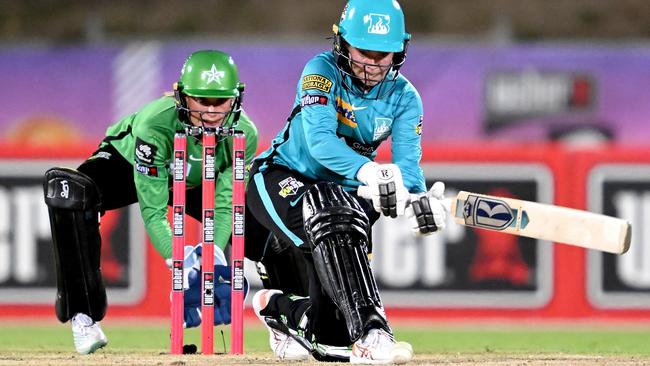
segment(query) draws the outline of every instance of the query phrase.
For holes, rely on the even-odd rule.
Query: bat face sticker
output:
[[[463,209],[463,214],[467,225],[487,228],[495,230],[502,230],[510,226],[516,217],[516,213],[503,201],[496,199],[491,199],[470,195],[465,202]]]

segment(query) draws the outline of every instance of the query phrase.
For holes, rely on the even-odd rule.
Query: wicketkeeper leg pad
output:
[[[306,234],[311,247],[315,269],[325,292],[339,308],[345,318],[351,342],[360,338],[367,329],[381,327],[390,332],[385,316],[375,280],[370,268],[367,255],[368,235],[370,228],[368,219],[358,202],[338,185],[333,183],[318,183],[309,189],[303,201],[303,214]]]
[[[52,168],[45,173],[44,182],[45,201],[48,207],[54,250],[54,255],[57,280],[57,294],[55,304],[56,313],[59,320],[64,323],[78,312],[86,314],[96,321],[103,319],[107,305],[106,293],[100,270],[100,261],[101,241],[99,229],[99,215],[101,203],[100,191],[90,177],[73,169],[61,168]]]

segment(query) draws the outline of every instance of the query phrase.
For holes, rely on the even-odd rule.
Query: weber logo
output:
[[[174,174],[174,181],[181,181],[185,179],[184,170],[186,169],[184,168],[185,162],[185,153],[182,151],[175,151],[174,160],[174,166],[173,170]]]
[[[232,287],[233,291],[244,291],[244,264],[242,260],[236,260],[233,262]]]
[[[485,80],[485,109],[487,113],[487,127],[492,130],[512,123],[523,122],[530,118],[587,111],[592,108],[595,100],[595,84],[591,76],[583,74],[576,74],[564,72],[523,70],[525,71],[501,72],[491,72]]]
[[[233,231],[234,235],[239,236],[243,236],[244,234],[244,207],[240,205],[238,205],[234,207],[233,216]]]
[[[315,105],[327,105],[328,99],[326,96],[320,95],[313,95],[307,94],[302,97],[301,96],[301,101],[300,103],[301,107],[305,107]]]
[[[233,163],[234,165],[234,180],[237,181],[243,181],[245,176],[245,160],[244,158],[245,154],[243,150],[236,150],[235,153],[235,158]]]
[[[172,281],[172,290],[175,291],[183,291],[183,261],[181,260],[176,260],[173,262]]]
[[[135,169],[141,174],[148,176],[157,177],[158,175],[158,171],[156,167],[152,167],[143,165],[137,162],[135,164]]]
[[[214,306],[214,274],[211,272],[203,272],[203,305],[210,306]]]
[[[203,229],[203,242],[214,242],[214,210],[204,210]]]
[[[215,180],[215,152],[214,148],[208,147],[205,148],[204,159],[205,157],[204,164],[204,176],[206,180]]]
[[[184,208],[181,206],[174,206],[173,211],[173,235],[176,236],[183,236],[184,230]]]

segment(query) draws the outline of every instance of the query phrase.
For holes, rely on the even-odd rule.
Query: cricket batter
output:
[[[250,213],[247,224],[246,253],[250,259],[261,261],[266,270],[266,288],[255,295],[253,305],[258,317],[269,327],[271,347],[279,359],[305,360],[310,354],[318,360],[347,361],[357,364],[407,363],[413,355],[411,346],[404,342],[397,342],[388,323],[368,259],[371,248],[371,227],[381,214],[392,217],[408,213],[414,233],[426,235],[443,229],[446,214],[441,201],[445,185],[437,182],[427,195],[423,173],[420,167],[423,114],[422,101],[416,89],[399,71],[405,60],[410,36],[405,30],[404,14],[395,0],[350,0],[334,28],[333,50],[319,54],[308,61],[297,84],[292,110],[286,125],[278,134],[268,149],[255,159],[247,192],[247,202]],[[378,146],[392,138],[392,165],[373,162]],[[367,186],[372,200],[360,199],[355,190],[361,185]],[[270,231],[277,240],[264,240]],[[309,296],[299,298],[295,293]]]

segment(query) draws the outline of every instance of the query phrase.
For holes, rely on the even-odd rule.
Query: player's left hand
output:
[[[376,211],[385,215],[393,218],[404,214],[409,195],[408,191],[404,185],[402,175],[398,166],[394,164],[378,164],[374,162],[368,162],[361,167],[357,174],[357,179],[366,185],[358,187],[358,195],[372,200],[373,206]]]
[[[202,275],[201,260],[202,250],[202,244],[195,246],[185,246],[184,274],[184,327],[188,328],[200,326],[202,317],[201,309],[202,289],[201,279]],[[232,267],[228,266],[223,251],[218,247],[214,245],[214,325],[226,324],[230,324],[231,320],[231,281]],[[248,282],[244,278],[244,285],[245,295],[248,291]]]
[[[439,181],[434,183],[430,190],[426,194],[412,195],[410,205],[406,208],[405,213],[411,225],[412,232],[417,236],[429,235],[435,232],[443,230],[446,224],[446,216],[449,210],[444,199],[445,184]]]

